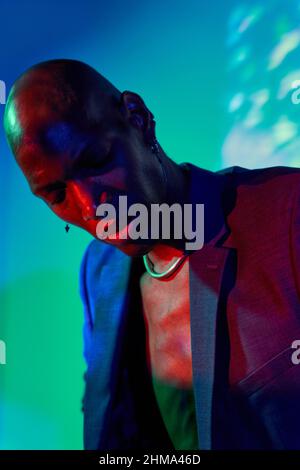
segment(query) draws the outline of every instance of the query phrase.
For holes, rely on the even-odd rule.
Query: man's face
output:
[[[17,102],[10,106],[7,116],[22,135],[22,143],[17,153],[17,160],[28,181],[32,192],[37,196],[43,199],[48,206],[58,217],[71,224],[77,225],[96,237],[96,229],[100,219],[96,214],[96,209],[101,203],[108,202],[114,206],[118,216],[118,199],[120,195],[126,195],[128,204],[141,203],[148,207],[152,203],[162,203],[165,191],[160,165],[156,158],[145,145],[137,130],[128,123],[122,121],[122,116],[115,110],[111,113],[106,112],[96,126],[85,126],[84,121],[80,119],[69,120],[61,119],[56,111],[40,104],[37,108],[33,109],[27,96],[23,96],[21,105]],[[137,240],[108,238],[104,242],[113,244],[129,255],[142,254],[149,251],[151,242]]]

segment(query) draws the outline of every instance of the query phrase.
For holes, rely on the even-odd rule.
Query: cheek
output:
[[[60,218],[65,221],[73,224],[78,225],[82,218],[81,215],[78,210],[77,206],[74,204],[70,204],[68,200],[66,200],[66,201],[60,204],[55,205],[52,207],[50,206],[51,210]]]
[[[119,167],[117,167],[113,169],[105,173],[106,174],[96,178],[94,178],[94,183],[98,184],[101,188],[101,185],[110,186],[118,190],[122,191],[126,191],[127,188],[128,190],[128,176],[126,171],[125,168]]]

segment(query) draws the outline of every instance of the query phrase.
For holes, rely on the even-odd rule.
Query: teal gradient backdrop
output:
[[[110,1],[92,0],[79,1],[59,0],[45,1],[1,0],[0,7],[0,79],[5,80],[8,90],[19,74],[34,63],[55,58],[72,58],[82,60],[95,67],[121,90],[131,90],[140,94],[156,118],[158,139],[168,155],[178,162],[188,161],[208,169],[216,170],[231,164],[239,164],[246,167],[297,164],[298,109],[289,103],[291,84],[297,77],[299,7],[297,1],[289,1],[289,8],[284,1],[255,2],[219,1],[211,2],[195,0]],[[7,344],[7,365],[0,365],[0,449],[82,449],[82,434],[81,397],[83,392],[82,313],[78,290],[78,273],[81,257],[90,237],[73,226],[67,235],[63,222],[55,218],[41,201],[33,197],[7,146],[2,128],[0,132],[1,251],[0,290],[0,338]],[[287,84],[278,98],[277,92],[285,76]],[[268,68],[267,58],[274,67]],[[0,105],[1,120],[4,107]],[[258,142],[260,153],[256,153]]]

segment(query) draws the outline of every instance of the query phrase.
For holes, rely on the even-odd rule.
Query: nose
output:
[[[87,184],[85,184],[80,181],[70,181],[70,188],[73,194],[73,196],[77,204],[78,208],[81,212],[82,218],[86,221],[96,218],[96,211],[97,207],[95,203],[92,188]]]

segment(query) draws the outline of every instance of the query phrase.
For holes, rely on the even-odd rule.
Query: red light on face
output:
[[[107,199],[107,192],[105,191],[101,193],[100,199],[99,203],[100,201],[100,204],[105,203]]]

